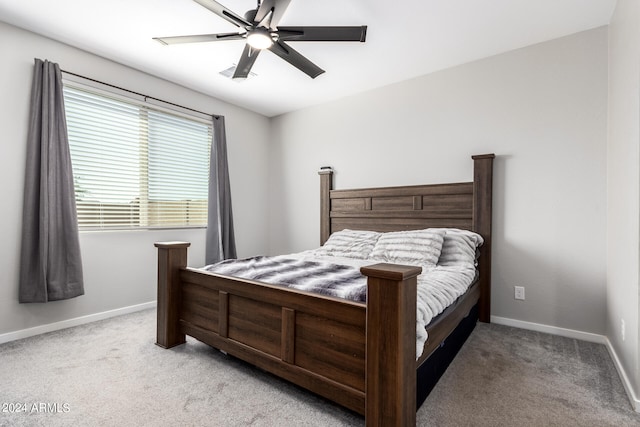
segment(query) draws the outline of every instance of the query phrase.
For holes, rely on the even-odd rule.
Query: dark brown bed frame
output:
[[[479,278],[469,290],[427,327],[429,337],[422,356],[415,361],[416,277],[422,272],[420,267],[381,264],[364,267],[360,270],[368,279],[367,303],[363,304],[243,279],[222,276],[187,267],[187,249],[190,244],[183,242],[157,242],[158,256],[157,345],[168,348],[185,343],[186,334],[338,403],[365,416],[367,426],[403,426],[416,425],[416,371],[469,314],[473,306],[478,306],[480,321],[490,322],[492,184],[493,154],[474,156],[474,182],[348,190],[333,190],[331,170],[321,171],[321,243],[325,242],[331,233],[345,228],[384,231],[394,231],[435,227],[451,227],[475,231],[484,237],[485,243],[480,249]]]

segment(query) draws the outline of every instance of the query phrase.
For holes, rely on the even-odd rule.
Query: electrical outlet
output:
[[[525,300],[525,288],[521,286],[514,286],[514,298],[517,300]]]
[[[625,323],[624,319],[621,319],[621,335],[622,341],[625,341],[625,336],[626,332],[625,327]]]

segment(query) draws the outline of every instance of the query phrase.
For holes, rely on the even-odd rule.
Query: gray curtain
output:
[[[43,302],[72,298],[84,294],[83,278],[79,242],[73,176],[69,149],[60,69],[57,64],[35,58],[27,146],[27,154],[23,214],[22,241],[19,286],[19,299],[20,303]]]
[[[225,121],[223,116],[214,116],[213,121],[213,141],[211,151],[208,202],[208,226],[206,234],[206,247],[205,260],[208,265],[222,260],[237,257],[235,243],[232,209],[227,157]]]

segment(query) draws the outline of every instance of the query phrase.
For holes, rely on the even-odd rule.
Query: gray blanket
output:
[[[367,279],[360,272],[358,268],[350,266],[290,258],[257,256],[250,258],[235,260],[226,260],[203,268],[211,272],[224,275],[259,281],[270,284],[278,285],[359,302],[366,302]]]

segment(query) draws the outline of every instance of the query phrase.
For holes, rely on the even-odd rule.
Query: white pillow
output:
[[[444,240],[440,256],[437,265],[451,267],[464,267],[475,268],[477,264],[477,248],[484,243],[483,237],[472,231],[456,229],[444,229],[446,233],[444,237]]]
[[[371,259],[381,260],[387,262],[398,264],[422,266],[435,266],[439,258],[445,233],[444,229],[426,229],[422,230],[417,230],[383,233],[379,238],[370,256]]]
[[[333,233],[325,243],[318,251],[319,255],[351,258],[360,259],[367,259],[372,251],[376,242],[381,234],[373,231],[356,230],[344,229]]]

